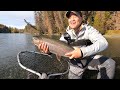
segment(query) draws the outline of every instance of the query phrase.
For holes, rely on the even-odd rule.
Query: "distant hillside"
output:
[[[9,29],[7,26],[6,26],[2,24],[0,24],[0,33],[11,33],[10,27]]]
[[[19,29],[11,27],[5,26],[7,25],[0,24],[0,33],[23,33],[23,29]]]

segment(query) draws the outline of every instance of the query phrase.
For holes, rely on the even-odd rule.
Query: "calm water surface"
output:
[[[36,49],[32,42],[32,35],[28,34],[0,34],[0,79],[26,79],[27,77],[27,73],[29,72],[27,72],[21,68],[18,64],[17,59],[17,54],[21,51],[36,51]]]

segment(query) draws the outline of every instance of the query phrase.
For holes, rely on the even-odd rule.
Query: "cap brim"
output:
[[[66,16],[68,19],[71,13],[72,13],[78,16],[79,14],[77,12],[73,11],[68,11],[66,12]]]

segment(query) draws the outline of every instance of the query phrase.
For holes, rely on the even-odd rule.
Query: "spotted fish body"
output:
[[[66,52],[67,53],[72,51],[75,49],[71,46],[70,46],[67,44],[61,41],[56,40],[43,37],[42,38],[38,37],[33,37],[33,42],[37,47],[39,43],[44,42],[48,45],[49,49],[50,52],[55,54],[59,56],[64,56]]]

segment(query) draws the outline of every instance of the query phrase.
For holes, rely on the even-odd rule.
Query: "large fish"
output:
[[[63,42],[58,40],[51,39],[44,37],[38,37],[34,36],[33,39],[33,43],[37,46],[39,45],[37,44],[44,42],[48,45],[49,49],[50,52],[56,54],[56,56],[60,56],[58,57],[65,56],[66,58],[65,53],[66,53],[70,52],[74,50],[74,48],[66,43]]]
[[[39,37],[35,36],[37,37],[33,37],[33,41],[36,46],[38,46],[38,44],[42,42],[42,41],[46,43],[49,47],[50,52],[55,54],[59,56],[64,56],[65,54],[66,53],[74,50],[73,46],[74,47],[78,46],[76,47],[82,47],[80,46],[87,45],[85,46],[90,45],[92,44],[90,40],[83,40],[85,39],[76,41],[70,43],[70,44],[63,42],[59,40],[56,40],[44,37]]]

